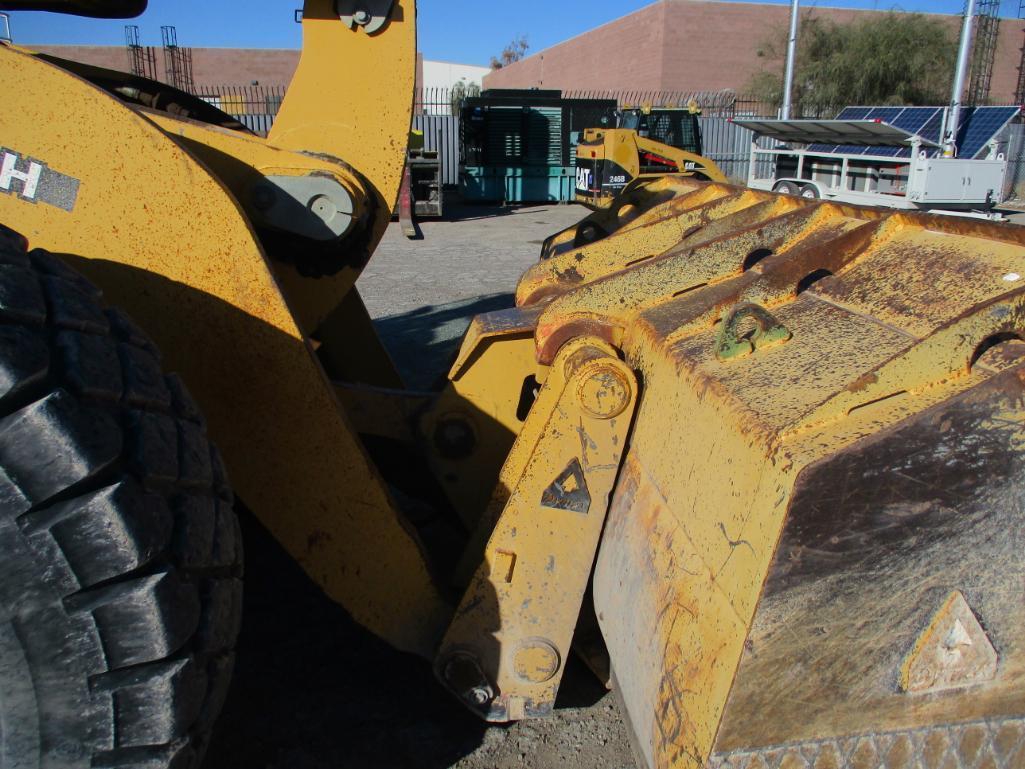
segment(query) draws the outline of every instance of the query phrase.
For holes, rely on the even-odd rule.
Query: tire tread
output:
[[[163,373],[157,348],[125,313],[100,305],[100,292],[82,276],[46,250],[28,251],[25,239],[0,224],[0,548],[0,580],[32,574],[31,584],[0,598],[0,608],[35,641],[24,649],[34,672],[42,722],[49,710],[62,712],[60,729],[50,734],[42,723],[39,756],[27,756],[25,766],[124,769],[196,769],[228,688],[241,615],[241,541],[223,461],[205,434],[205,420],[178,376]]]

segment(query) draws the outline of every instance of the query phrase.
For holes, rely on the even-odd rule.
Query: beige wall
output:
[[[95,66],[122,71],[130,71],[130,66],[127,49],[109,46],[65,46],[35,45],[30,48],[35,51]],[[162,60],[157,61],[162,70],[163,64]]]
[[[662,80],[658,90],[714,90],[729,89],[743,91],[755,73],[767,67],[782,69],[782,62],[770,62],[758,56],[758,49],[775,34],[786,30],[789,23],[789,6],[760,4],[696,2],[692,0],[670,0],[664,4],[667,9],[667,27]],[[802,12],[805,17],[812,15],[839,23],[846,23],[857,17],[860,11],[816,8]]]
[[[484,88],[530,88],[683,91],[732,89],[743,92],[755,72],[767,67],[780,71],[781,61],[767,61],[756,54],[760,45],[787,27],[789,6],[706,0],[661,0],[634,13],[558,44],[486,76]],[[1013,101],[1025,32],[1025,20],[1002,19],[990,95],[994,103]],[[877,12],[815,7],[804,12],[840,23]],[[956,30],[960,27],[960,16],[935,15]]]
[[[1016,92],[1019,75],[1019,69],[1022,58],[1022,49],[1025,44],[1025,20],[1015,19],[1003,19],[1000,23],[1000,29],[991,85],[991,98],[996,102],[1012,102]]]
[[[487,75],[484,80],[485,88],[538,87],[542,88],[627,89],[642,87],[637,84],[653,83],[652,88],[658,88],[662,73],[666,7],[664,3],[656,3],[628,16],[600,27]]]
[[[192,48],[193,78],[197,86],[212,85],[249,85],[255,80],[264,86],[287,86],[298,64],[299,50],[282,49]],[[41,45],[32,47],[39,51],[97,66],[124,71],[130,70],[127,48],[106,46],[49,46]],[[154,48],[158,79],[164,80],[164,67],[163,48]]]

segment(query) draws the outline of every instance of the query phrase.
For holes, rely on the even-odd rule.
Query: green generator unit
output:
[[[460,124],[460,191],[465,201],[512,203],[573,201],[575,181],[574,157],[576,144],[584,128],[615,125],[617,101],[606,99],[564,99],[558,90],[491,89],[463,101]]]

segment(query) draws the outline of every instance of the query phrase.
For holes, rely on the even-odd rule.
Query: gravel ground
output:
[[[580,220],[588,211],[576,204],[508,207],[450,206],[446,220],[425,220],[421,225],[423,240],[408,240],[394,222],[356,285],[365,303],[408,386],[419,389],[430,388],[437,374],[445,372],[458,342],[473,315],[512,306],[514,289],[521,274],[538,259],[541,244],[546,237]]]
[[[394,651],[354,623],[341,608],[327,600],[253,518],[242,511],[247,567],[244,613],[233,683],[204,765],[210,769],[633,769],[630,744],[614,698],[572,657],[568,664],[553,718],[488,728],[436,684],[427,662]],[[536,260],[542,239],[582,218],[586,209],[570,205],[496,208],[470,207],[451,209],[447,220],[422,223],[423,240],[408,241],[393,223],[357,286],[408,386],[426,387],[446,370],[472,315],[509,306],[517,279]]]
[[[548,236],[579,221],[588,211],[581,205],[500,206],[446,206],[446,218],[442,220],[425,219],[420,224],[423,240],[409,240],[402,235],[397,223],[393,222],[357,284],[372,317],[383,318],[414,312],[429,312],[438,306],[497,294],[511,295],[521,274],[537,260],[541,244]]]

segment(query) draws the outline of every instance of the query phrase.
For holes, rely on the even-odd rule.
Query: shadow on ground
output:
[[[249,512],[238,506],[244,539],[246,566],[243,622],[236,653],[236,665],[229,695],[215,728],[203,768],[209,769],[446,769],[481,746],[487,726],[437,683],[427,661],[396,651],[354,622],[343,609],[328,599]],[[556,705],[557,710],[592,706],[605,696],[605,689],[577,658],[570,657]]]
[[[436,682],[427,661],[397,652],[356,624],[342,608],[329,600],[251,514],[239,507],[247,563],[242,628],[237,647],[235,674],[204,765],[212,769],[444,769],[475,753],[484,741],[487,727]],[[180,372],[206,409],[213,434],[220,425],[222,450],[241,472],[235,474],[236,489],[266,509],[275,493],[285,503],[301,491],[313,463],[293,454],[276,461],[272,449],[288,441],[297,428],[289,410],[273,408],[288,388],[289,376],[278,376],[266,361],[303,362],[308,350],[303,341],[217,297],[131,265],[64,254],[65,261],[107,288],[107,300],[122,306],[151,333],[164,352],[165,365]],[[453,350],[472,314],[512,303],[508,294],[428,308],[381,320],[392,339],[416,351],[411,362],[405,353],[395,356],[415,373],[442,356],[440,344]],[[595,681],[584,676],[592,694],[568,684],[574,675],[568,662],[560,703],[596,700]],[[261,481],[275,471],[279,486],[269,490]],[[510,734],[514,728],[493,730],[492,735]],[[496,769],[493,763],[473,769]]]
[[[210,769],[443,769],[475,750],[481,743],[486,726],[436,683],[427,662],[394,650],[355,623],[344,610],[325,597],[250,513],[240,510],[247,563],[243,620],[232,687],[215,730],[204,766]]]
[[[556,201],[537,203],[504,203],[493,201],[465,201],[457,199],[455,193],[446,193],[443,216],[435,218],[426,218],[419,220],[424,222],[441,221],[447,221],[451,222],[493,219],[497,217],[537,214],[546,213],[550,208],[565,205]],[[455,200],[450,201],[449,195]]]
[[[374,325],[407,386],[415,390],[429,390],[440,386],[457,353],[464,334],[472,318],[479,314],[513,307],[514,301],[513,294],[502,293],[440,305],[427,305],[408,312],[376,319]]]

